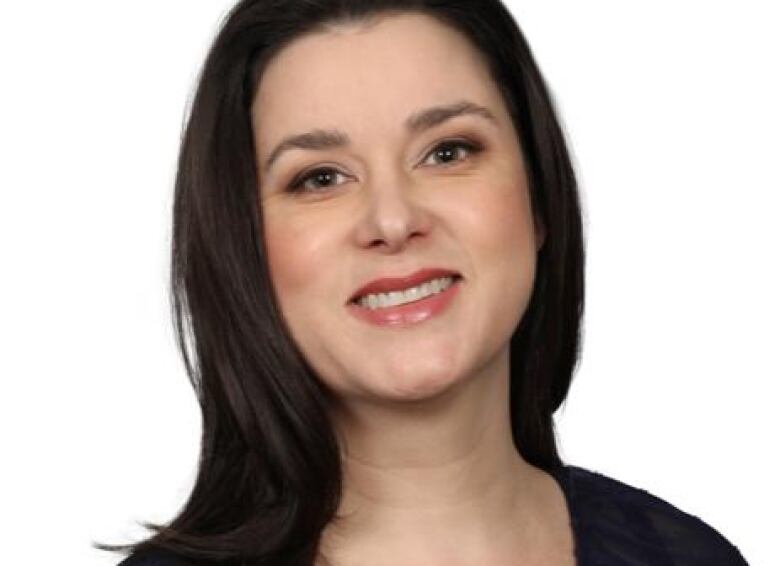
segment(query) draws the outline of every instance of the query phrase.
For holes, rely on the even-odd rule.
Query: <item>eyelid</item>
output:
[[[467,149],[469,153],[467,157],[448,163],[432,165],[430,167],[445,167],[457,165],[475,156],[484,150],[484,144],[472,138],[461,136],[456,137],[448,137],[437,140],[424,151],[423,158],[418,163],[423,166],[428,157],[442,146],[453,146]],[[305,170],[294,177],[292,181],[287,184],[285,191],[296,194],[317,193],[327,193],[341,185],[328,186],[319,190],[306,190],[302,186],[318,173],[323,172],[328,172],[350,178],[352,178],[335,165],[321,164]]]
[[[453,165],[457,164],[466,160],[470,157],[472,157],[481,152],[484,148],[483,144],[475,140],[464,137],[453,137],[438,140],[424,152],[422,161],[420,163],[424,163],[431,154],[440,147],[443,146],[465,147],[469,152],[469,157],[452,162]],[[442,166],[451,165],[448,163],[442,164]]]
[[[331,172],[337,175],[341,175],[345,177],[351,177],[340,170],[340,168],[334,165],[324,164],[320,164],[304,170],[293,178],[287,185],[286,191],[291,192],[299,192],[303,193],[310,192],[325,192],[324,190],[318,191],[308,191],[300,187],[317,173],[325,171],[326,172]]]

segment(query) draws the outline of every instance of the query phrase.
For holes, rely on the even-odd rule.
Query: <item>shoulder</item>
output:
[[[558,474],[568,502],[581,557],[584,563],[601,563],[605,556],[634,558],[636,564],[674,564],[718,566],[743,566],[747,564],[737,548],[715,529],[696,516],[683,511],[666,501],[646,491],[585,468],[567,465]]]
[[[127,557],[118,564],[118,566],[191,566],[191,563],[185,561],[170,554],[160,551],[150,551],[141,553],[134,553]]]

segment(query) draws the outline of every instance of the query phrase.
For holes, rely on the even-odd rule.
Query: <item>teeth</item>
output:
[[[448,276],[430,281],[420,285],[401,291],[397,291],[386,293],[370,294],[362,297],[358,300],[358,304],[372,310],[379,308],[385,308],[413,302],[441,292],[450,286],[454,280],[453,276]]]

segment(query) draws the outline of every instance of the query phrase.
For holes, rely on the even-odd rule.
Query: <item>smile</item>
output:
[[[363,322],[376,326],[387,326],[400,327],[416,325],[444,313],[452,303],[460,290],[462,278],[458,276],[448,276],[440,278],[400,291],[395,291],[388,293],[377,293],[365,295],[348,304],[347,307],[351,314]]]
[[[449,276],[436,279],[404,290],[387,293],[383,293],[369,294],[359,298],[356,302],[361,306],[374,310],[381,308],[386,308],[415,302],[440,293],[444,291],[453,284],[455,280],[455,276]]]

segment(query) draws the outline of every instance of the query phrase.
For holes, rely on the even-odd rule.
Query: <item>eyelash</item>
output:
[[[288,187],[287,192],[296,193],[323,192],[333,185],[328,185],[318,190],[305,188],[305,184],[310,180],[316,178],[319,174],[328,173],[339,175],[344,175],[333,167],[324,167],[311,170],[292,181]],[[427,157],[434,154],[439,150],[443,148],[457,148],[466,149],[470,155],[475,155],[482,151],[483,147],[481,144],[461,139],[444,140],[434,147],[426,156]],[[454,161],[442,163],[446,166],[452,163],[457,163],[465,160],[465,158]]]

